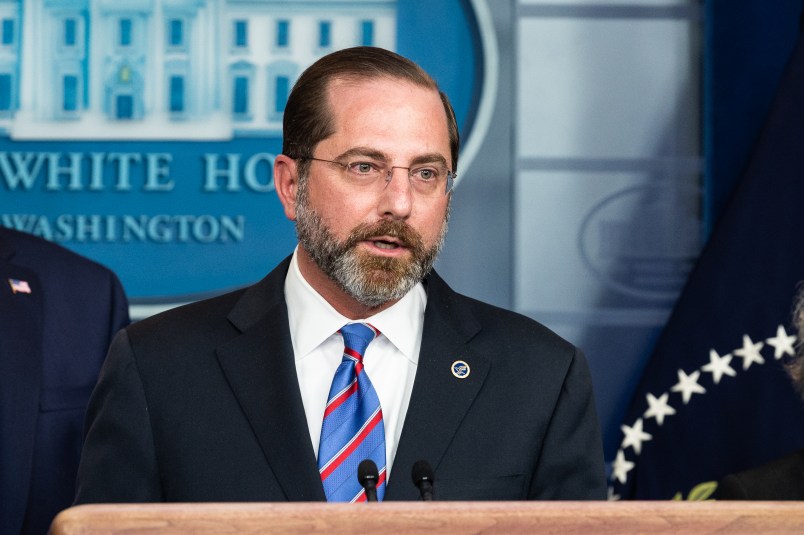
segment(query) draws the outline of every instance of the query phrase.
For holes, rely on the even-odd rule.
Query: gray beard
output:
[[[446,235],[449,207],[439,237],[433,247],[425,248],[420,235],[404,221],[382,220],[372,225],[362,224],[354,228],[345,242],[339,242],[316,212],[310,207],[306,197],[306,185],[300,185],[296,206],[296,232],[300,243],[319,268],[347,294],[364,306],[371,308],[402,298],[431,271],[434,262],[443,247]],[[406,259],[377,256],[357,249],[357,244],[373,236],[390,236],[399,239],[412,252],[412,258]]]

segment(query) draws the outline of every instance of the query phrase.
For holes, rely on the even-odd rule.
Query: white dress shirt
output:
[[[342,360],[343,350],[343,339],[337,331],[344,325],[359,320],[350,320],[339,313],[305,280],[297,265],[298,247],[293,256],[284,287],[297,374],[312,444],[317,457],[324,412],[334,374]],[[421,343],[426,293],[420,282],[398,302],[374,316],[360,320],[376,327],[382,333],[368,347],[364,356],[364,368],[378,395],[382,410],[385,430],[387,470],[386,477],[390,479],[392,465],[408,406],[415,377]]]

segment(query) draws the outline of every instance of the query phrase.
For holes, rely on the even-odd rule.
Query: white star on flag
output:
[[[748,370],[752,363],[763,364],[765,363],[765,359],[761,356],[760,351],[764,346],[764,342],[757,342],[755,345],[748,335],[743,335],[743,348],[734,350],[734,354],[743,359],[743,371]]]
[[[608,495],[607,498],[608,501],[619,501],[621,498],[621,496],[615,493],[613,487],[609,485],[607,492]]]
[[[612,480],[618,480],[622,485],[626,483],[628,472],[634,468],[635,464],[632,462],[625,459],[623,450],[618,450],[616,457],[612,464]]]
[[[649,441],[653,438],[652,435],[643,431],[643,420],[639,417],[634,425],[631,427],[625,425],[620,426],[623,433],[624,437],[620,447],[624,450],[631,446],[634,451],[638,456],[641,452],[642,442]]]
[[[795,354],[794,344],[796,341],[796,335],[787,335],[783,325],[778,325],[776,337],[766,339],[766,342],[770,345],[774,347],[774,358],[778,360],[785,355],[794,356]]]
[[[732,377],[736,376],[736,372],[729,364],[733,357],[729,353],[721,356],[712,348],[709,355],[710,363],[706,365],[702,366],[702,370],[712,374],[714,384],[718,384],[723,375],[727,375]]]
[[[644,414],[644,418],[655,418],[658,425],[662,426],[665,416],[670,416],[676,414],[676,410],[668,404],[669,394],[665,392],[658,399],[650,393],[646,395],[649,406],[648,410]]]
[[[679,381],[670,389],[672,391],[681,393],[684,404],[687,404],[694,393],[703,394],[706,392],[705,388],[697,382],[700,376],[700,371],[696,371],[689,375],[686,374],[683,370],[679,369],[678,374]]]

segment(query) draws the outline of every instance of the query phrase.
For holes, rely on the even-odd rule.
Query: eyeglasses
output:
[[[434,196],[441,193],[446,194],[452,191],[457,174],[449,170],[443,163],[437,162],[414,167],[390,166],[383,162],[370,159],[366,159],[347,163],[311,157],[301,157],[297,159],[306,159],[331,164],[339,167],[343,170],[344,180],[355,187],[366,191],[379,193],[389,184],[393,177],[393,169],[403,169],[407,171],[408,179],[414,191],[423,196]]]

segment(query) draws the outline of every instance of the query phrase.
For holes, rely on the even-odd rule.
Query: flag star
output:
[[[694,393],[704,394],[707,390],[697,382],[700,376],[700,371],[696,371],[689,375],[686,374],[683,370],[679,369],[677,373],[679,381],[670,389],[672,391],[681,393],[684,404],[687,404]]]
[[[613,487],[609,486],[607,490],[607,500],[610,501],[619,501],[621,498],[621,496],[615,493]]]
[[[621,425],[621,431],[623,432],[624,436],[621,446],[623,450],[627,449],[630,445],[634,451],[638,456],[641,452],[642,442],[649,441],[654,437],[652,435],[643,431],[643,422],[642,418],[638,418],[633,426]]]
[[[743,359],[743,371],[748,370],[752,363],[763,364],[765,363],[765,359],[761,356],[760,351],[764,346],[764,342],[757,342],[755,345],[748,335],[743,335],[743,348],[734,350],[734,354]]]
[[[787,335],[787,334],[783,326],[779,325],[777,329],[776,337],[766,339],[766,342],[770,345],[774,347],[774,358],[777,360],[786,354],[786,355],[793,356],[795,355],[794,343],[796,342],[796,335]]]
[[[632,462],[625,459],[623,450],[618,450],[616,458],[612,464],[612,480],[617,480],[622,484],[626,484],[628,472],[634,468],[635,464]]]
[[[649,406],[648,410],[644,414],[644,418],[655,418],[658,425],[662,426],[665,416],[670,416],[676,414],[676,410],[668,404],[669,394],[665,392],[664,394],[657,399],[650,393],[647,394],[647,399]]]
[[[721,356],[713,349],[711,349],[709,355],[710,363],[701,367],[702,370],[712,374],[713,382],[717,385],[722,377],[726,375],[733,377],[736,376],[736,371],[729,365],[733,357],[729,353]]]

